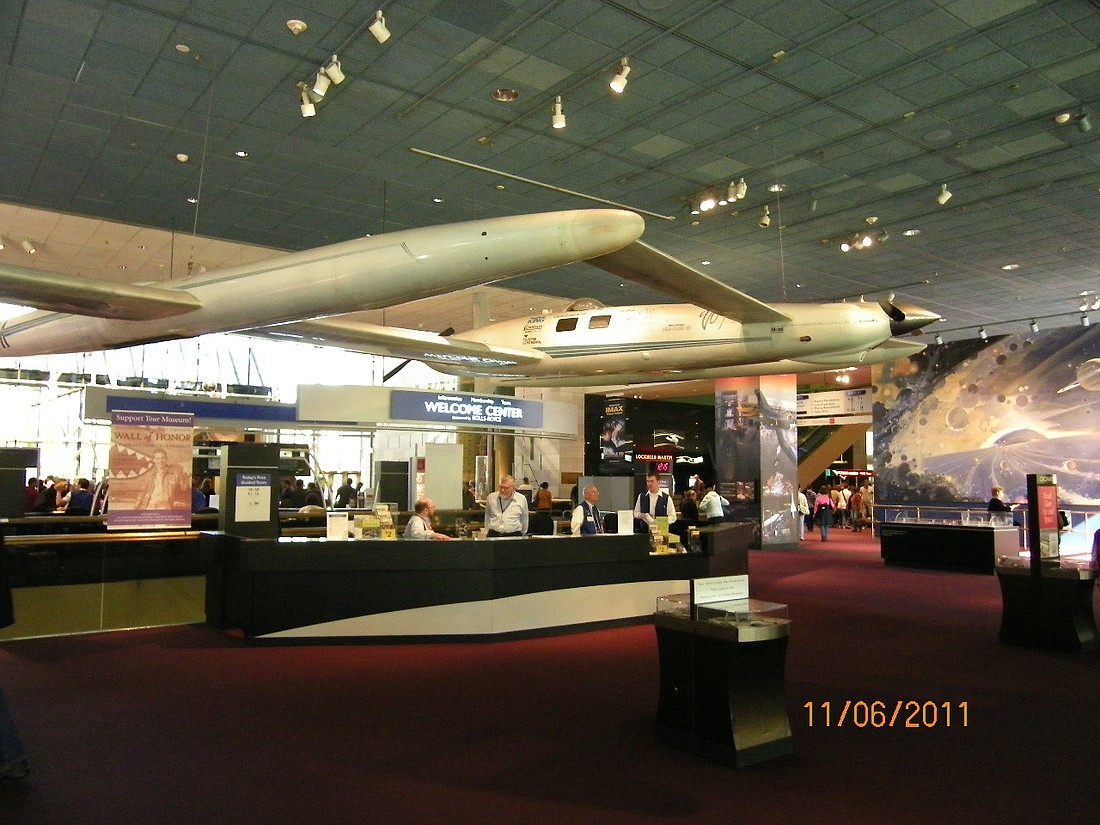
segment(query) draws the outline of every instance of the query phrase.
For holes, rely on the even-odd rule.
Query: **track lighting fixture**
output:
[[[758,224],[761,228],[767,228],[771,222],[769,206],[768,205],[764,205],[762,214]]]
[[[952,197],[953,193],[948,190],[947,184],[941,184],[941,190],[936,199],[939,204],[942,205],[946,204],[948,200]]]
[[[841,242],[840,247],[841,251],[845,253],[849,251],[853,248],[852,244],[846,240]]]
[[[717,204],[716,198],[711,194],[706,194],[701,198],[699,205],[699,211],[704,212],[714,209]]]
[[[935,344],[940,345],[944,343],[943,339],[941,335],[937,333],[935,336],[934,340]]]
[[[1029,327],[1032,333],[1035,333],[1039,331],[1039,326],[1036,320],[1032,319],[1030,322]]]
[[[983,325],[978,332],[979,337],[983,340],[987,340],[988,335]]]
[[[22,247],[27,254],[32,256],[36,254],[38,250],[32,241],[28,239],[24,239],[21,244]]]
[[[1082,327],[1088,327],[1090,324],[1090,319],[1088,314],[1082,314],[1080,317],[1080,323]]]
[[[1091,305],[1091,310],[1100,310],[1100,296],[1093,296],[1093,299]]]
[[[346,76],[343,71],[337,55],[333,54],[330,60],[321,70],[333,83],[338,85],[344,81]]]
[[[368,26],[368,29],[375,38],[378,43],[384,43],[390,38],[391,34],[386,25],[385,19],[381,10],[377,10],[375,21]]]
[[[314,104],[309,97],[308,88],[308,84],[303,81],[298,84],[300,91],[300,107],[301,115],[304,119],[316,116],[316,109]]]
[[[747,185],[743,177],[741,177],[734,188],[735,198],[736,200],[744,199],[747,193]]]
[[[618,72],[610,82],[610,88],[616,93],[621,94],[624,90],[627,84],[627,78],[630,72],[630,68],[628,64],[628,57],[623,57],[620,62],[620,67]]]
[[[556,96],[553,108],[552,123],[553,128],[558,129],[564,128],[566,125],[566,119],[562,110],[562,99],[560,95]]]
[[[1091,123],[1088,114],[1083,111],[1074,118],[1076,126],[1079,132],[1085,133],[1091,130]]]
[[[331,80],[322,68],[316,75],[313,82],[310,90],[317,99],[323,98],[331,84]]]

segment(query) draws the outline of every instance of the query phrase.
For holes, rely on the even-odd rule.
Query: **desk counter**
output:
[[[563,536],[450,541],[326,541],[322,539],[244,539],[219,533],[203,533],[200,540],[208,561],[206,611],[208,623],[221,628],[239,627],[250,640],[279,643],[489,639],[560,632],[564,629],[650,620],[657,596],[685,590],[688,578],[747,573],[747,539],[752,534],[729,524],[711,553],[651,555],[648,535]]]

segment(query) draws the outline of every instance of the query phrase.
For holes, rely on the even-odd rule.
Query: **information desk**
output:
[[[995,526],[975,524],[947,524],[888,522],[880,525],[880,556],[886,564],[893,565],[987,573],[993,574],[997,557],[1019,551],[1019,529],[1013,526]]]
[[[1070,652],[1083,652],[1097,649],[1100,645],[1093,609],[1093,598],[1098,572],[1090,566],[1070,563],[1043,563],[1036,572],[1031,569],[1029,561],[1016,555],[999,560],[996,571],[1002,595],[1002,617],[999,640],[1003,643],[1043,650]]]
[[[488,639],[542,634],[580,626],[649,621],[656,596],[683,590],[690,578],[747,573],[747,543],[735,548],[733,540],[713,553],[651,555],[648,535],[558,536],[469,540],[445,542],[388,540],[328,541],[321,539],[244,539],[219,533],[203,533],[200,539],[209,562],[207,577],[207,623],[220,628],[240,627],[249,639],[270,643],[343,642]],[[734,529],[730,536],[747,535]]]

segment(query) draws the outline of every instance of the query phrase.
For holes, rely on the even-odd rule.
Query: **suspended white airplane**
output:
[[[889,302],[766,305],[639,242],[643,220],[629,211],[603,209],[516,216],[402,231],[291,254],[264,262],[213,272],[168,285],[116,285],[0,264],[0,299],[49,309],[0,322],[0,355],[9,356],[109,349],[216,332],[241,332],[421,361],[445,373],[495,377],[503,384],[584,386],[799,372],[890,361],[922,350],[924,343],[894,338],[934,322],[939,316],[916,307]],[[397,304],[580,261],[690,301],[686,304],[606,307],[592,300],[577,301],[564,311],[499,322],[454,336],[357,322],[339,315]]]

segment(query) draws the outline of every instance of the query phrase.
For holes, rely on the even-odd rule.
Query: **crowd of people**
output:
[[[832,527],[860,532],[871,527],[873,519],[873,488],[867,480],[854,489],[846,480],[834,485],[822,485],[816,492],[810,485],[798,492],[797,510],[801,518],[800,538],[804,539],[817,526],[821,541],[827,541]]]

